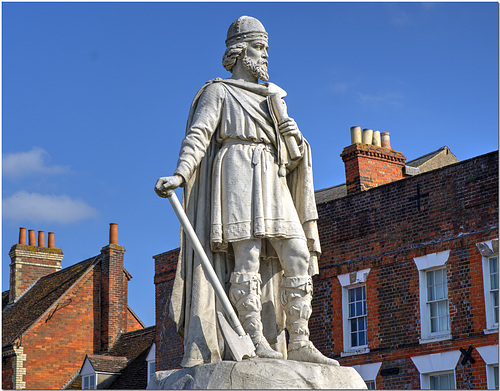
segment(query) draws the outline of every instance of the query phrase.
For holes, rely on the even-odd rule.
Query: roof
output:
[[[99,355],[87,355],[86,357],[96,372],[113,373],[120,373],[122,369],[126,367],[128,361],[127,357],[122,357]]]
[[[347,195],[346,183],[339,185],[315,191],[316,204],[318,204],[329,201],[335,199],[341,198]]]
[[[420,169],[420,173],[426,172],[432,170],[446,166],[455,163],[459,162],[459,160],[451,151],[448,146],[443,146],[437,150],[424,155],[418,158],[406,162],[406,166],[417,167]]]
[[[9,290],[2,292],[2,310],[6,307],[9,301]]]
[[[2,312],[2,346],[11,344],[18,338],[63,296],[65,292],[73,286],[93,265],[98,256],[78,263],[41,278],[23,295],[14,303],[5,307]]]
[[[123,334],[120,337],[107,354],[115,356],[124,356],[128,358],[128,365],[122,371],[122,373],[110,387],[112,389],[146,389],[148,380],[147,377],[147,363],[146,359],[150,349],[155,341],[156,335],[156,327],[152,326],[147,328]]]

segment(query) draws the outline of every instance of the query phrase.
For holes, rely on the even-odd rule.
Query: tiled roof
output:
[[[2,292],[2,311],[5,308],[8,303],[9,299],[9,290]]]
[[[86,260],[41,278],[38,282],[15,302],[5,307],[2,312],[2,347],[12,343],[53,305],[94,263],[98,258],[98,256]]]
[[[102,355],[87,355],[87,358],[95,371],[97,372],[114,373],[120,373],[122,369],[126,368],[128,361],[127,357],[108,356]]]
[[[146,358],[153,343],[155,342],[156,330],[155,325],[147,328],[123,334],[113,346],[108,354],[115,356],[124,356],[128,358],[128,365],[122,371],[122,373],[110,387],[112,389],[145,389],[147,385],[147,365]]]
[[[316,204],[318,204],[336,199],[341,198],[347,195],[346,184],[343,184],[315,191]]]

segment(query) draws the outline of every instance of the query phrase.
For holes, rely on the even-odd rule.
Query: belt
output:
[[[266,144],[262,142],[256,142],[244,140],[234,139],[227,139],[223,141],[222,147],[233,145],[244,145],[255,146],[255,149],[252,155],[252,164],[257,165],[261,159],[261,155],[264,150],[270,153],[276,157],[276,150],[272,144]]]

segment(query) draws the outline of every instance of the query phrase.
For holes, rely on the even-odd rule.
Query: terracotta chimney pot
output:
[[[38,231],[38,247],[45,247],[45,232],[43,231]]]
[[[382,132],[381,135],[381,146],[384,148],[391,149],[390,138],[390,133],[388,132]]]
[[[49,232],[48,235],[48,248],[55,248],[55,239],[54,232]]]
[[[373,140],[372,145],[380,147],[381,145],[381,136],[380,131],[374,131],[373,134]]]
[[[26,228],[24,227],[20,227],[19,236],[19,242],[17,243],[25,245],[26,243]]]
[[[109,240],[109,244],[118,244],[118,230],[117,223],[110,223]]]
[[[29,231],[28,229],[29,237],[29,245],[32,246],[36,246],[35,231],[36,230],[31,229]]]

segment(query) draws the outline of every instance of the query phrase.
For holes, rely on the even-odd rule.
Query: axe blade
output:
[[[248,334],[241,336],[237,334],[229,324],[221,312],[217,311],[217,316],[222,333],[231,353],[234,360],[238,361],[242,361],[242,359],[256,357],[255,348],[253,342]]]

